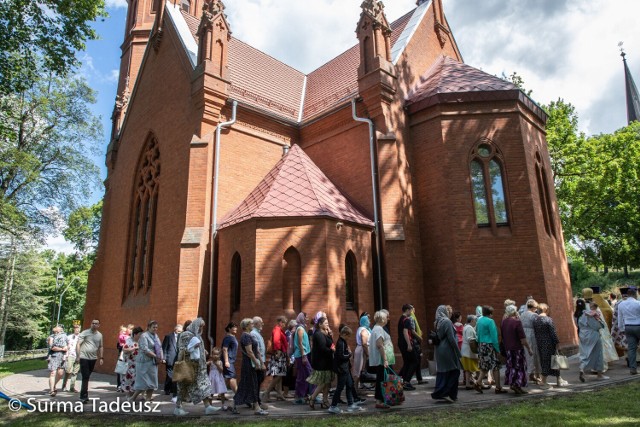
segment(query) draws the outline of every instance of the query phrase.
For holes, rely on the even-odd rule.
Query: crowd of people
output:
[[[504,301],[504,316],[497,325],[492,306],[477,306],[475,314],[468,314],[463,325],[463,315],[447,305],[437,307],[432,331],[424,337],[412,305],[404,304],[398,323],[397,346],[393,345],[390,333],[388,310],[379,310],[371,317],[366,311],[361,314],[355,334],[350,326],[341,323],[334,334],[327,313],[320,311],[311,319],[305,312],[298,313],[295,320],[279,315],[266,343],[263,334],[264,321],[259,317],[245,318],[238,324],[231,322],[225,327],[225,334],[220,346],[206,350],[202,334],[206,323],[201,317],[178,325],[160,341],[157,322],[150,320],[145,330],[135,325],[122,326],[118,338],[119,362],[118,388],[131,402],[140,399],[151,400],[158,387],[158,366],[164,364],[166,368],[165,393],[173,397],[175,415],[187,415],[183,403],[204,404],[206,414],[214,414],[223,409],[238,414],[245,405],[257,415],[268,415],[268,405],[275,391],[277,400],[293,399],[293,403],[336,413],[362,411],[365,399],[358,394],[364,382],[374,382],[375,409],[388,409],[382,386],[395,360],[396,347],[402,355],[403,364],[397,375],[402,378],[404,390],[415,390],[414,375],[418,384],[426,383],[421,376],[421,360],[427,339],[433,346],[436,369],[436,383],[430,398],[451,403],[457,401],[459,387],[481,394],[492,388],[495,394],[508,393],[507,387],[515,394],[528,394],[527,387],[532,383],[543,389],[551,388],[549,378],[554,378],[557,386],[568,385],[553,362],[560,344],[549,306],[530,297],[519,309],[513,299]],[[588,373],[604,379],[609,364],[628,350],[627,362],[631,374],[637,374],[636,351],[640,337],[640,305],[635,287],[623,289],[622,301],[611,299],[613,317],[611,332],[598,304],[587,296],[577,299],[574,317],[579,339],[579,380],[585,383]],[[61,327],[54,328],[49,340],[50,395],[56,396],[58,381],[63,380],[62,388],[74,392],[77,373],[82,373],[81,401],[88,401],[88,382],[96,362],[103,362],[102,334],[98,330],[100,322],[93,319],[90,329],[80,332],[80,326],[74,326],[73,334],[65,335]],[[173,381],[173,375],[180,362],[192,372],[191,378]],[[241,357],[241,371],[238,379],[235,368],[239,353]],[[267,376],[272,378],[261,393],[261,386]],[[229,389],[234,393],[231,401],[226,398]],[[217,398],[222,406],[212,405]],[[355,349],[350,349],[355,337]]]

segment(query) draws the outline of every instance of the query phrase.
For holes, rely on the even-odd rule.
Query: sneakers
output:
[[[179,407],[176,407],[173,412],[175,416],[184,416],[188,414],[188,412],[183,409]]]
[[[412,385],[409,383],[405,383],[403,386],[404,390],[413,391],[417,389]]]
[[[357,412],[364,411],[364,408],[360,407],[357,403],[352,403],[354,404],[349,405],[346,410],[348,412]]]
[[[173,402],[171,403],[175,403],[173,404],[177,403],[177,396],[173,397],[172,397],[171,401]]]
[[[261,415],[261,416],[265,415],[269,415],[269,412],[263,409],[258,409],[260,410],[255,411],[255,415]]]
[[[600,376],[596,379],[602,380],[606,380],[610,379],[610,377],[602,375]]]
[[[328,412],[334,414],[341,414],[343,411],[339,408],[336,406],[331,406],[328,408]]]
[[[205,415],[208,415],[217,414],[218,412],[221,408],[217,407],[212,406],[214,405],[210,405],[206,407],[205,411]]]
[[[557,387],[564,387],[570,385],[568,381],[565,380],[558,376]]]
[[[452,403],[456,402],[451,398],[452,397],[446,396],[442,398],[444,399],[443,400],[447,402],[448,403]]]
[[[366,399],[364,398],[359,398],[354,400],[354,404],[359,405],[363,405],[366,401]]]
[[[538,385],[540,386],[539,387],[544,390],[547,390],[551,388],[551,387],[552,386],[547,383],[542,383]]]

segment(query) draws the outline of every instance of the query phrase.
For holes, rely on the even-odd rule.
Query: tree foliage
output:
[[[49,231],[55,226],[56,212],[66,215],[76,207],[79,201],[86,198],[99,181],[98,169],[89,156],[97,150],[102,127],[99,119],[90,111],[90,104],[95,103],[95,95],[82,78],[46,76],[36,80],[31,88],[20,93],[0,97],[0,205],[0,229],[7,231],[22,229],[44,232]]]
[[[640,123],[636,122],[611,134],[602,134],[588,137],[578,132],[578,118],[573,106],[560,99],[545,107],[549,115],[547,126],[547,137],[561,218],[567,243],[576,246],[586,262],[593,266],[616,267],[620,268],[640,266]]]
[[[65,230],[63,234],[66,240],[73,243],[76,250],[83,254],[94,254],[97,248],[99,238],[101,222],[103,200],[89,207],[83,206],[78,208],[71,213]]]
[[[30,88],[43,72],[63,77],[78,65],[78,60],[75,55],[77,51],[84,50],[86,40],[97,40],[97,34],[90,24],[97,19],[106,16],[104,0],[1,0],[0,5],[0,94],[20,93]]]

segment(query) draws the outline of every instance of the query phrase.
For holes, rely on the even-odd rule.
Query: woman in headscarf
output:
[[[297,326],[293,336],[294,342],[294,351],[295,365],[297,373],[296,379],[295,394],[296,399],[293,403],[298,404],[304,404],[310,393],[310,387],[306,380],[311,375],[312,369],[308,357],[311,351],[310,347],[309,338],[307,331],[307,316],[305,312],[300,312],[296,319]]]
[[[533,298],[526,301],[526,310],[519,315],[522,323],[523,329],[532,354],[526,351],[525,355],[527,364],[528,380],[537,384],[540,380],[540,374],[541,370],[536,340],[533,325],[535,320],[538,316],[537,312],[538,304]]]
[[[158,364],[162,362],[162,355],[156,345],[156,335],[158,327],[158,323],[152,320],[148,323],[147,330],[141,336],[138,343],[140,348],[136,357],[136,379],[134,385],[134,394],[129,398],[132,402],[143,392],[145,392],[145,397],[147,401],[151,399],[153,391],[158,388]]]
[[[195,380],[191,383],[177,382],[177,394],[176,407],[173,414],[180,416],[188,414],[182,407],[182,403],[189,402],[196,404],[203,402],[205,406],[205,415],[215,414],[220,408],[212,406],[211,397],[211,383],[207,374],[206,355],[202,334],[205,324],[204,320],[200,317],[192,321],[178,337],[178,345],[179,361],[184,354],[184,360],[192,365],[195,373]]]
[[[549,308],[547,304],[541,303],[539,306],[540,313],[534,322],[534,330],[540,359],[541,369],[541,379],[539,386],[543,389],[548,389],[552,387],[547,382],[547,376],[557,376],[557,386],[564,386],[569,384],[561,378],[559,370],[551,369],[551,361],[552,355],[556,354],[559,341],[553,320],[548,316]]]
[[[606,324],[597,311],[597,304],[592,303],[589,309],[582,305],[582,310],[578,319],[579,339],[580,372],[579,377],[581,382],[585,382],[584,369],[596,371],[598,379],[609,379],[603,375],[604,367],[604,356],[602,340],[600,332],[601,328],[606,328]]]
[[[237,407],[244,404],[250,405],[254,411],[256,415],[267,415],[270,413],[260,407],[260,394],[257,370],[261,370],[265,367],[259,356],[258,343],[256,339],[251,333],[254,323],[252,318],[246,318],[241,321],[240,326],[243,332],[240,341],[240,348],[242,352],[241,378],[238,387],[237,392],[234,396],[234,403],[231,412],[234,414],[239,414]]]
[[[458,380],[462,366],[460,361],[461,355],[456,336],[456,332],[450,319],[450,313],[446,305],[440,305],[436,311],[434,326],[435,331],[439,339],[439,343],[436,346],[435,355],[437,370],[435,389],[431,396],[434,399],[442,399],[447,402],[452,403],[457,400],[458,388]]]
[[[529,393],[522,389],[527,386],[527,373],[526,360],[524,350],[526,348],[528,354],[532,356],[532,351],[528,344],[522,323],[518,317],[517,307],[514,305],[508,305],[505,309],[505,314],[507,317],[503,319],[501,327],[502,334],[502,338],[506,353],[505,385],[510,385],[510,388],[517,394],[524,394]]]
[[[357,392],[360,380],[360,376],[364,369],[366,371],[368,352],[368,341],[371,329],[370,328],[370,321],[368,313],[364,312],[360,318],[359,327],[356,332],[356,347],[354,351],[354,362],[352,368],[352,375],[354,382],[354,388]]]

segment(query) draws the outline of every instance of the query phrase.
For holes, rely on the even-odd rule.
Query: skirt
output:
[[[507,350],[505,377],[505,385],[510,385],[522,387],[526,387],[528,378],[527,371],[526,357],[523,348],[518,350]]]
[[[267,375],[270,376],[278,376],[283,377],[287,375],[287,355],[280,351],[279,351],[272,355],[270,360],[269,367]]]
[[[472,372],[476,372],[479,371],[478,359],[472,358],[463,357],[462,356],[461,361],[464,371]]]
[[[359,378],[362,371],[365,366],[365,362],[366,356],[365,357],[363,346],[357,345],[354,352],[354,356],[352,368],[352,375],[354,379]]]
[[[479,368],[484,371],[492,371],[500,368],[500,363],[494,348],[491,343],[479,343],[478,347],[479,364]]]
[[[53,352],[49,358],[48,365],[48,370],[51,371],[55,371],[59,369],[64,369],[65,367],[64,352]]]
[[[314,370],[310,376],[306,380],[309,384],[318,385],[322,385],[331,383],[335,374],[330,370]]]

